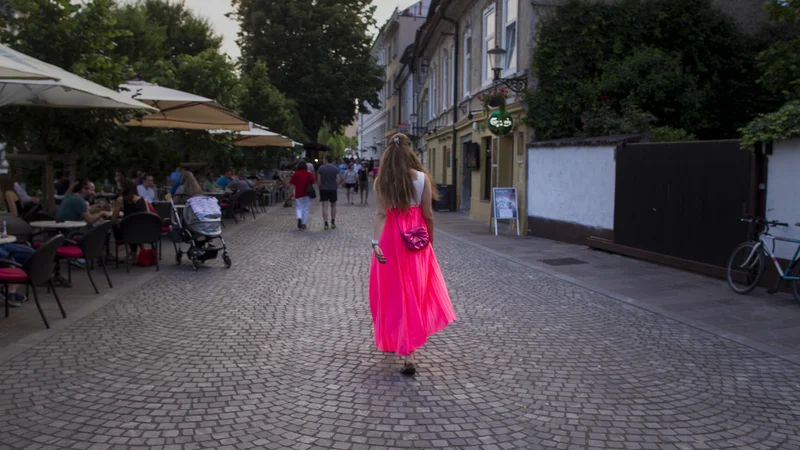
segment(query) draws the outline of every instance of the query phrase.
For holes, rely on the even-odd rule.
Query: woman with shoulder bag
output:
[[[442,273],[431,245],[433,241],[433,224],[432,201],[436,196],[429,177],[413,150],[409,138],[403,134],[397,134],[390,142],[381,160],[381,170],[374,183],[377,208],[372,241],[373,256],[371,265],[369,291],[376,346],[382,351],[396,353],[404,358],[403,375],[414,375],[417,369],[413,352],[426,343],[427,337],[443,329],[456,318]]]
[[[306,229],[310,209],[311,199],[316,197],[316,193],[314,189],[314,174],[308,170],[305,160],[297,163],[296,169],[290,180],[291,189],[290,198],[295,200],[296,213],[297,217],[297,225],[299,229]]]

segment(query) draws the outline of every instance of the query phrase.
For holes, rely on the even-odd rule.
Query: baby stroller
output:
[[[232,264],[222,234],[221,209],[216,199],[208,197],[195,197],[188,200],[184,206],[177,206],[172,202],[172,218],[173,226],[170,234],[175,248],[176,263],[180,265],[184,252],[192,263],[193,270],[197,271],[205,261],[217,258],[218,254],[222,250],[222,258],[226,268],[230,268]],[[189,248],[185,253],[182,249],[182,244],[188,244]],[[221,247],[215,246],[213,241],[219,240]],[[183,210],[183,214],[178,213]]]

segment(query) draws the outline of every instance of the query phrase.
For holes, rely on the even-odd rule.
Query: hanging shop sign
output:
[[[488,123],[488,127],[491,133],[497,136],[504,136],[512,132],[514,127],[514,122],[511,114],[503,110],[496,110],[489,115]]]

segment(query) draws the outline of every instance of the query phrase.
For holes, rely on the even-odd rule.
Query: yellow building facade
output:
[[[523,0],[470,1],[466,0],[434,1],[428,19],[418,34],[415,50],[419,87],[417,121],[426,131],[418,143],[425,165],[437,184],[454,185],[456,208],[476,219],[489,223],[492,216],[492,187],[516,187],[521,235],[527,231],[526,191],[527,185],[527,143],[531,138],[531,129],[523,124],[525,114],[521,93],[527,81],[531,60],[529,37],[533,25],[532,6]],[[486,111],[480,99],[485,93],[505,89],[509,95],[505,110],[511,115],[514,125],[513,131],[503,136],[496,136],[489,130],[488,121],[492,110]],[[501,57],[499,81],[494,77],[492,56],[487,52],[495,48],[503,49],[506,53]]]

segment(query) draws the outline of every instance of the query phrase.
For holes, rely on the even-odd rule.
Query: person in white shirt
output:
[[[18,181],[22,179],[22,172],[18,167],[14,172],[14,181],[13,188],[15,192],[18,196],[24,208],[27,210],[34,205],[40,203],[39,199],[35,197],[31,197],[26,191],[25,186],[21,185]]]
[[[359,160],[355,160],[352,171],[353,170],[356,174],[358,174],[362,167],[361,162],[360,164]],[[360,185],[356,182],[355,186],[354,187],[354,192],[358,194]],[[353,204],[355,203],[350,203]]]
[[[137,186],[137,192],[140,197],[144,198],[152,204],[156,199],[156,191],[153,176],[148,174],[144,176],[143,183]]]

